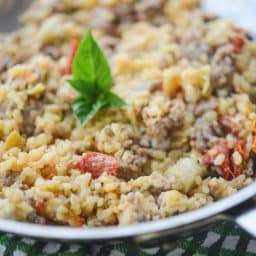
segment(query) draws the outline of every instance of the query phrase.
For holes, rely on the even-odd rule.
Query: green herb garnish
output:
[[[91,32],[89,31],[81,43],[74,59],[72,67],[73,79],[69,81],[70,85],[81,94],[73,101],[72,106],[74,112],[82,124],[84,124],[94,117],[99,110],[103,108],[119,108],[126,105],[125,101],[111,91],[112,84],[113,84],[111,72],[108,62],[106,58],[94,39]]]

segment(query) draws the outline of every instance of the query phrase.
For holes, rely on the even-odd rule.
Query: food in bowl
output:
[[[254,180],[256,145],[256,117],[255,113],[256,91],[256,44],[244,30],[227,21],[206,14],[201,11],[196,0],[118,1],[114,0],[98,1],[91,0],[69,1],[36,0],[22,18],[24,26],[15,33],[1,36],[0,43],[0,137],[0,217],[34,223],[79,226],[125,225],[159,219],[199,208],[233,194]]]

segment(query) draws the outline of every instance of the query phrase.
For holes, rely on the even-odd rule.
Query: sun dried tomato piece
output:
[[[221,165],[215,166],[219,168],[218,169],[219,174],[225,178],[223,179],[230,180],[241,175],[245,166],[249,159],[249,155],[246,150],[246,144],[244,140],[240,139],[240,140],[235,141],[234,145],[232,149],[228,148],[227,142],[228,141],[224,140],[221,141],[210,150],[205,153],[204,158],[204,163],[209,166],[213,166],[215,158],[220,154],[224,154],[224,159]],[[233,154],[236,150],[241,156],[242,160],[241,164],[236,164],[233,158]]]
[[[241,155],[243,160],[247,161],[249,159],[249,155],[246,150],[246,144],[244,140],[237,140],[234,144],[234,151],[236,151]]]
[[[212,150],[207,151],[204,157],[204,160],[205,164],[210,165],[208,166],[214,165],[214,159],[220,154],[224,154],[224,159],[222,163],[219,167],[220,173],[224,178],[224,179],[229,180],[233,178],[234,176],[231,167],[230,153],[231,154],[229,147],[228,149],[227,141],[225,140],[221,140],[219,143],[214,146]],[[214,153],[214,154],[212,153],[213,151]]]
[[[222,171],[222,176],[223,174],[224,179],[229,180],[233,178],[234,178],[234,176],[231,167],[231,158],[230,160],[231,154],[229,147],[228,149],[227,140],[219,145],[218,145],[220,149],[221,147],[222,152],[225,156],[224,160],[221,166],[220,167]]]
[[[72,73],[72,67],[73,61],[79,46],[79,42],[75,39],[73,39],[70,43],[70,49],[67,59],[67,63],[65,67],[64,73],[67,75],[71,75]]]
[[[237,54],[241,53],[242,49],[245,44],[245,39],[244,35],[240,33],[236,33],[230,40],[232,45],[233,45],[234,54],[235,53]]]
[[[238,135],[239,131],[239,129],[237,125],[232,119],[232,117],[228,115],[223,115],[219,118],[219,122],[222,127],[223,127],[226,132],[229,132],[233,134],[234,135]]]
[[[244,140],[238,140],[234,143],[233,152],[238,152],[242,158],[242,160],[241,164],[237,165],[232,157],[232,160],[231,158],[233,171],[235,177],[237,177],[242,174],[244,166],[244,164],[248,161],[249,157],[249,155],[246,150],[246,144]]]
[[[232,180],[235,176],[232,170],[231,171],[230,162],[228,158],[225,159],[229,161],[223,162],[225,163],[221,166],[223,178],[226,180]]]
[[[233,169],[234,175],[236,177],[237,177],[242,174],[243,170],[242,166],[238,166],[234,164],[233,167],[234,171]]]
[[[117,173],[120,168],[120,164],[114,157],[104,154],[96,152],[92,152],[90,153],[84,153],[81,158],[77,161],[76,160],[75,166],[82,171],[91,173],[93,178],[97,178],[103,174],[105,172],[110,175],[115,176],[117,176]]]

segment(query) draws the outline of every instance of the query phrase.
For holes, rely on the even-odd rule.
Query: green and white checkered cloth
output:
[[[239,228],[231,223],[226,222],[217,224],[211,231],[186,239],[179,241],[178,246],[170,252],[164,252],[158,247],[147,249],[142,249],[127,243],[114,243],[106,245],[98,245],[90,244],[86,245],[55,242],[44,242],[26,238],[19,238],[12,235],[8,235],[4,234],[0,235],[0,256],[149,256],[153,255],[164,256],[203,256],[207,255],[212,256],[256,256],[256,240],[251,237]]]

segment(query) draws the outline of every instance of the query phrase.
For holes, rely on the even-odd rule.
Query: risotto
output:
[[[196,0],[62,0],[36,0],[22,18],[23,27],[14,33],[0,36],[0,217],[34,223],[85,226],[125,225],[159,219],[205,206],[230,195],[252,182],[254,178],[256,150],[256,42],[242,29],[229,22],[204,13],[200,9]],[[81,125],[72,110],[71,103],[78,93],[66,82],[72,77],[69,64],[74,44],[78,44],[89,28],[107,57],[113,76],[113,91],[125,100],[127,105],[119,109],[104,108],[88,123]]]

